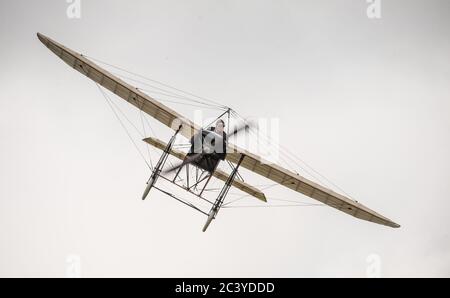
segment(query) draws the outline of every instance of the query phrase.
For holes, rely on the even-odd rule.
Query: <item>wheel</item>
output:
[[[152,175],[147,183],[147,185],[143,194],[142,199],[142,200],[146,200],[145,199],[148,195],[155,182],[156,178],[155,180],[155,175]]]

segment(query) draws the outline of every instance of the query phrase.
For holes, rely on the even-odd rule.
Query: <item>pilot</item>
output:
[[[224,160],[226,156],[226,149],[227,135],[225,131],[224,130],[225,126],[225,122],[221,119],[219,119],[216,123],[216,127],[211,127],[210,130],[213,131],[220,136],[222,136],[222,139],[220,140],[222,144],[222,148],[215,147],[216,149],[213,155],[219,159]]]
[[[199,133],[191,138],[191,149],[187,155],[190,156],[201,153],[201,156],[198,156],[199,159],[196,158],[194,164],[210,172],[214,171],[220,160],[225,160],[226,154],[226,149],[227,135],[224,130],[225,126],[225,122],[219,118],[214,127],[211,127],[207,130],[203,130]]]

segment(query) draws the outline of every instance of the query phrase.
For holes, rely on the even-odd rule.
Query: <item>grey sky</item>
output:
[[[82,276],[215,277],[241,277],[366,276],[367,257],[372,254],[380,255],[382,277],[411,276],[450,277],[449,199],[450,187],[450,116],[450,1],[382,1],[382,18],[377,21],[366,17],[367,1],[124,1],[98,0],[82,1],[82,19],[67,19],[65,0],[27,1],[0,0],[0,54],[3,59],[0,74],[0,276],[66,276],[68,255],[80,256]],[[64,64],[37,40],[35,32],[40,32],[77,51],[222,102],[248,117],[274,117],[280,119],[280,142],[344,189],[359,201],[402,225],[401,229],[393,229],[361,221],[326,207],[223,209],[206,234],[201,232],[204,217],[156,192],[144,203],[139,200],[149,173],[94,84]],[[310,199],[290,191],[274,190],[269,195],[315,203]],[[189,108],[181,107],[177,110],[189,117],[193,116]],[[167,129],[161,136],[170,136]]]

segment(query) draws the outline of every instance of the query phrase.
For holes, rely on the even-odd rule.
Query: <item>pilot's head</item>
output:
[[[215,132],[221,134],[223,133],[225,125],[225,122],[221,119],[219,119],[216,123],[215,128]]]

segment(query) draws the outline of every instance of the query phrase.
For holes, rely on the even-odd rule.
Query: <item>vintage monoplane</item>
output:
[[[146,198],[151,189],[156,189],[173,198],[193,208],[207,216],[203,231],[207,229],[212,220],[215,219],[225,200],[232,186],[249,195],[256,198],[263,202],[267,202],[265,194],[260,190],[241,179],[238,171],[241,167],[271,180],[277,184],[288,188],[357,218],[371,222],[395,228],[401,227],[400,225],[368,208],[360,203],[278,165],[267,162],[259,156],[230,143],[223,139],[221,135],[202,127],[187,119],[175,111],[141,90],[131,85],[84,56],[62,45],[43,35],[38,33],[39,40],[49,49],[71,67],[139,109],[173,130],[174,134],[167,143],[152,137],[144,138],[145,142],[163,151],[151,174],[144,192],[142,199]],[[204,211],[192,204],[156,185],[157,179],[162,179],[179,187],[200,199],[207,202],[210,206],[209,212]],[[201,144],[201,150],[185,152],[174,147],[174,143],[177,135],[182,135],[193,143],[192,139],[199,136]],[[203,194],[212,177],[225,182],[215,200],[208,199]],[[204,140],[213,134],[215,141],[222,141],[225,149],[221,158],[217,158],[216,144]],[[230,174],[216,167],[223,160],[227,161],[231,169]],[[168,166],[166,163],[169,156],[175,157],[182,161],[181,164]],[[248,124],[235,128],[230,135],[236,134],[248,129]],[[216,118],[219,119],[233,112],[230,108]],[[186,175],[183,183],[178,182],[183,168]],[[189,171],[190,167],[195,170],[194,181],[188,181],[192,175]],[[169,177],[172,173],[176,174]]]

